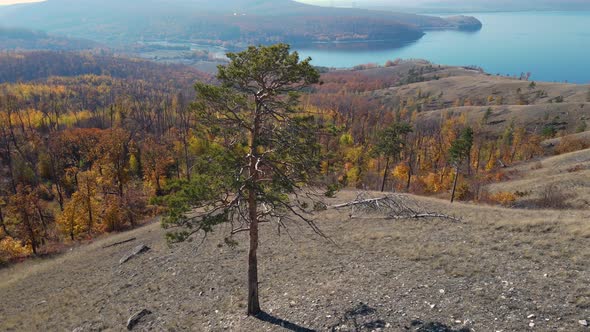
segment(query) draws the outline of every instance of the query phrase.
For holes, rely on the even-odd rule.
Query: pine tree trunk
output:
[[[34,255],[37,255],[37,242],[34,230],[31,224],[29,219],[29,215],[25,212],[22,213],[23,217],[23,220],[26,228],[29,234],[29,237],[31,242],[32,250]]]
[[[478,174],[479,174],[480,169],[481,165],[481,155],[482,145],[484,144],[479,144],[478,148],[477,157],[477,165],[475,169],[476,176]]]
[[[191,164],[189,158],[188,135],[188,130],[186,130],[183,134],[183,143],[184,155],[185,159],[186,175],[187,181],[191,182]]]
[[[73,217],[74,216],[70,217],[70,231],[69,233],[71,241],[74,241],[75,239],[74,230],[74,226]]]
[[[451,203],[453,203],[455,198],[456,188],[459,176],[459,166],[457,165],[455,169],[455,177],[453,185],[452,193],[451,198]]]
[[[12,193],[16,194],[17,190],[17,186],[15,180],[14,172],[13,168],[12,155],[10,144],[10,141],[9,143],[6,137],[4,140],[6,151],[6,163],[8,166],[10,178]],[[2,135],[7,135],[3,130]]]
[[[411,179],[413,174],[412,167],[410,166],[408,171],[408,175],[406,185],[406,192],[410,193],[411,183]]]
[[[58,202],[60,207],[60,211],[63,212],[64,210],[64,199],[62,191],[63,191],[60,184],[59,183],[59,179],[58,181],[56,176],[55,179],[56,177],[56,185],[55,183],[57,194],[58,192]]]
[[[249,199],[250,229],[250,247],[248,261],[248,310],[247,314],[250,316],[257,316],[261,311],[259,302],[258,281],[257,256],[258,240],[258,228],[256,195],[254,191],[251,191]]]
[[[55,156],[52,154],[50,154],[51,166],[52,175],[54,182],[55,180],[55,185],[58,196],[58,202],[60,207],[60,211],[63,212],[64,210],[64,199],[62,191],[63,191],[61,185],[60,186],[60,181],[57,175],[56,169],[54,161]]]
[[[406,192],[410,192],[411,183],[411,179],[413,174],[413,163],[414,155],[413,150],[410,154],[408,165],[408,175],[406,185]]]
[[[386,160],[386,162],[384,174],[382,181],[381,190],[381,192],[384,192],[386,183],[387,177],[389,170],[390,159],[389,156]]]
[[[7,236],[11,236],[11,235],[8,230],[5,223],[4,218],[3,212],[0,206],[0,226],[3,231]]]
[[[89,222],[88,229],[88,235],[92,235],[93,223],[92,202],[92,195],[90,187],[90,185],[88,182],[89,180],[87,179],[86,187],[87,191],[86,196],[86,201],[87,205]]]
[[[258,234],[258,224],[257,195],[256,190],[259,174],[257,168],[258,159],[257,155],[259,134],[260,133],[259,102],[257,99],[254,123],[250,144],[250,158],[249,173],[251,178],[251,182],[248,195],[248,209],[250,222],[249,229],[250,247],[248,261],[248,301],[247,316],[255,316],[261,313],[259,301],[258,274],[257,264]]]

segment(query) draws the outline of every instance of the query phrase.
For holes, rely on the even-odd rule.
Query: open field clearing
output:
[[[440,79],[391,88],[389,92],[402,96],[417,96],[419,91],[423,95],[437,96],[442,92],[441,101],[452,102],[459,98],[497,97],[501,96],[504,104],[518,104],[518,91],[531,102],[538,103],[545,103],[559,96],[563,96],[563,102],[578,103],[587,101],[590,85],[582,85],[544,82],[536,82],[533,88],[530,81],[522,80],[500,76],[496,76],[456,69],[454,71],[448,70],[437,75]]]
[[[517,124],[534,132],[539,132],[549,123],[559,130],[572,131],[578,126],[581,121],[585,121],[590,118],[590,103],[562,103],[558,104],[549,103],[545,104],[531,105],[476,106],[469,106],[453,107],[421,113],[419,118],[424,121],[432,121],[436,123],[440,121],[450,114],[459,115],[464,115],[468,123],[473,124],[481,123],[487,112],[490,112],[485,128],[487,132],[497,135],[501,135],[505,128],[512,123]]]
[[[582,331],[579,320],[587,319],[590,306],[590,270],[587,263],[590,258],[590,211],[531,211],[448,203],[432,199],[413,197],[429,209],[449,213],[462,218],[462,222],[435,220],[348,219],[348,211],[329,210],[318,215],[318,225],[335,241],[335,245],[320,239],[304,226],[291,228],[292,240],[284,234],[279,238],[273,227],[264,227],[260,253],[261,297],[263,308],[276,324],[245,317],[245,284],[246,238],[242,238],[236,250],[221,245],[224,234],[223,228],[214,233],[201,245],[194,243],[169,248],[164,241],[164,232],[156,223],[75,249],[56,258],[39,261],[30,261],[0,271],[0,329],[8,331],[58,330],[63,331],[124,330],[128,316],[142,309],[152,311],[134,330],[255,331],[281,331],[280,322],[291,330],[371,331],[380,328],[387,330],[457,331],[465,327],[475,331],[520,331],[531,329],[542,331]],[[140,243],[152,249],[120,266],[119,259]],[[354,200],[355,192],[341,192],[331,203]],[[135,241],[108,248],[103,246],[134,237]]]
[[[519,201],[526,206],[526,202],[537,198],[550,190],[554,195],[559,194],[558,200],[562,200],[564,204],[563,208],[572,208],[587,209],[590,205],[590,149],[577,151],[517,165],[507,169],[507,172],[514,174],[514,178],[509,181],[492,184],[487,187],[492,192],[521,192],[523,197]]]

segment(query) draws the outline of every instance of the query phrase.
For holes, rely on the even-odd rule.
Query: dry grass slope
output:
[[[577,320],[587,319],[590,306],[590,269],[587,264],[590,257],[590,211],[527,211],[461,204],[452,205],[433,199],[412,197],[429,208],[463,217],[463,222],[401,220],[349,219],[346,211],[327,211],[318,216],[318,224],[338,245],[333,245],[319,239],[304,227],[291,229],[294,240],[277,236],[272,227],[265,227],[261,250],[261,268],[263,305],[275,324],[244,317],[246,242],[242,239],[237,249],[221,246],[224,230],[219,228],[201,247],[196,243],[169,248],[164,242],[162,230],[155,224],[78,248],[57,258],[30,262],[0,271],[0,330],[7,331],[102,330],[123,331],[128,316],[144,308],[154,312],[137,326],[136,330],[251,331],[283,331],[281,324],[292,330],[369,331],[379,328],[396,331],[423,326],[425,332],[444,325],[451,331],[466,327],[478,331],[522,331],[528,329],[532,319],[539,331],[575,331],[581,328]],[[139,243],[147,244],[153,249],[121,266],[117,263],[121,256]],[[131,237],[137,237],[136,241],[103,250],[104,245]],[[342,192],[331,203],[353,200],[355,192]]]
[[[538,103],[544,103],[555,97],[562,96],[565,102],[575,103],[588,102],[587,98],[590,85],[582,85],[558,83],[539,82],[535,82],[536,85],[534,89],[529,88],[531,82],[502,76],[494,76],[472,71],[471,75],[465,75],[466,70],[452,72],[449,76],[439,75],[441,79],[407,85],[390,89],[401,96],[416,96],[419,90],[424,94],[428,94],[436,96],[443,92],[444,101],[451,102],[461,98],[467,98],[495,96],[503,96],[506,104],[517,104],[517,90],[520,88],[521,93],[530,97],[536,96],[538,91],[545,91],[547,96],[536,99]]]
[[[422,113],[419,119],[429,121],[441,121],[445,115],[453,114],[456,115],[465,115],[467,121],[473,125],[481,123],[488,109],[491,110],[489,118],[485,124],[484,129],[489,133],[500,135],[513,121],[516,126],[522,126],[535,133],[540,133],[545,125],[549,124],[553,124],[557,130],[562,130],[568,132],[574,132],[581,121],[590,120],[590,103],[567,103],[551,104],[530,105],[510,105],[488,106],[473,106],[451,107]]]
[[[555,193],[559,193],[563,194],[567,205],[573,208],[588,209],[590,206],[590,148],[585,150],[577,151],[517,165],[506,170],[509,173],[514,174],[513,178],[509,181],[492,184],[487,187],[490,192],[519,192],[528,194],[520,200],[524,201],[538,199],[548,187]]]
[[[474,124],[480,122],[489,107],[492,111],[492,115],[487,124],[486,129],[493,133],[500,133],[511,121],[539,134],[544,125],[553,124],[558,129],[572,134],[581,122],[590,120],[590,85],[581,85],[560,83],[534,82],[507,77],[489,75],[481,72],[460,67],[434,66],[430,68],[425,64],[411,62],[392,69],[385,69],[396,73],[409,75],[408,66],[418,69],[427,69],[426,74],[421,76],[425,81],[369,92],[370,97],[382,100],[385,104],[402,101],[407,103],[410,99],[421,112],[418,120],[436,120],[449,113],[465,114],[470,122]]]

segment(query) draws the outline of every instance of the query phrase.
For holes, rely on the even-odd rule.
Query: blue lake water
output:
[[[371,44],[348,45],[336,44],[324,44],[296,48],[302,56],[311,56],[315,65],[333,67],[351,67],[359,64],[372,63],[384,64],[388,59],[402,58],[406,59],[415,58],[426,59],[437,64],[456,65],[476,65],[493,74],[518,75],[522,72],[531,72],[533,80],[584,83],[590,83],[590,12],[519,12],[515,13],[473,13],[465,14],[477,17],[483,24],[483,29],[475,32],[447,31],[430,31],[418,41],[403,45]]]

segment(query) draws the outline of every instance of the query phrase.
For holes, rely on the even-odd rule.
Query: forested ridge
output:
[[[2,70],[0,74],[0,83],[31,81],[57,76],[69,77],[85,75],[101,75],[110,76],[114,78],[140,80],[162,85],[168,83],[174,86],[187,88],[196,80],[208,81],[209,75],[187,66],[171,64],[167,65],[154,63],[146,60],[134,59],[109,55],[99,55],[88,52],[82,53],[42,51],[20,52],[13,52],[7,51],[0,55],[0,66]]]
[[[210,77],[188,67],[159,65],[144,61],[102,55],[45,52],[3,53],[0,59],[0,131],[0,261],[56,251],[60,246],[137,226],[148,217],[160,214],[165,208],[160,197],[178,190],[193,180],[209,165],[208,152],[218,148],[219,138],[201,131],[192,104],[196,95],[192,86],[196,82],[216,82]],[[544,137],[555,136],[559,130],[531,130],[514,123],[505,123],[501,132],[489,129],[493,114],[491,110],[475,121],[462,114],[449,112],[434,120],[421,117],[427,111],[425,98],[435,98],[422,93],[412,97],[376,98],[373,92],[420,82],[435,81],[450,73],[451,69],[426,63],[397,61],[389,63],[386,68],[369,67],[346,71],[328,71],[303,97],[298,109],[313,119],[319,151],[319,181],[330,188],[326,195],[344,187],[392,190],[449,197],[452,188],[456,199],[505,203],[515,200],[515,193],[487,194],[481,189],[485,184],[505,179],[504,165],[531,159],[544,153],[540,143]],[[477,103],[497,106],[499,102],[495,99],[483,99]],[[458,104],[475,103],[461,99]],[[472,69],[460,69],[472,74]]]
[[[85,0],[79,1],[51,0],[45,2],[23,5],[6,9],[0,8],[0,15],[5,25],[38,29],[52,33],[94,40],[113,46],[119,46],[145,40],[150,41],[177,40],[246,45],[263,43],[270,44],[278,42],[303,43],[318,41],[385,40],[393,42],[416,40],[423,36],[423,30],[432,28],[447,29],[481,29],[481,23],[474,18],[446,19],[439,17],[345,8],[330,8],[308,5],[289,0],[256,1],[250,0],[235,0],[216,3],[201,0],[195,1],[176,0],[165,4],[155,1],[105,1]]]
[[[20,28],[12,28],[0,27],[0,44],[4,50],[16,50],[37,49],[58,50],[71,51],[97,48],[101,45],[91,41],[79,39],[71,39],[59,36],[53,36],[41,31],[36,31]]]

